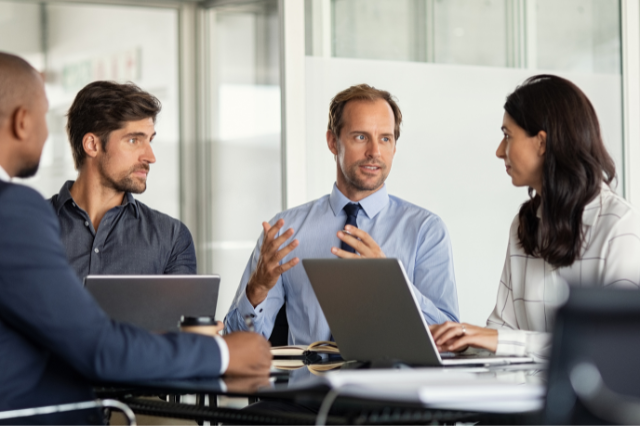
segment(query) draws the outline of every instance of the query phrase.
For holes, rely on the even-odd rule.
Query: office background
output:
[[[526,188],[514,188],[494,152],[500,140],[504,98],[528,76],[548,72],[570,78],[586,92],[597,110],[607,148],[617,164],[617,190],[633,203],[640,203],[640,1],[636,0],[115,0],[56,1],[0,0],[0,50],[20,54],[45,74],[50,107],[48,118],[50,133],[37,177],[24,181],[48,198],[76,175],[65,131],[66,113],[77,91],[92,80],[132,81],[158,97],[163,105],[153,146],[158,162],[152,166],[146,193],[137,197],[148,205],[185,221],[196,241],[200,273],[218,273],[223,277],[217,317],[225,315],[261,228],[260,223],[279,211],[328,194],[335,179],[335,163],[324,141],[329,101],[336,92],[363,81],[396,94],[405,119],[388,185],[389,192],[441,215],[451,234],[462,320],[483,325],[494,304],[512,219],[527,196]]]

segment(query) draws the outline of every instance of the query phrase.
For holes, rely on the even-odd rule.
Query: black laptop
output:
[[[181,316],[215,316],[220,280],[219,275],[157,275],[147,276],[143,275],[129,276],[90,276],[85,277],[84,285],[102,308],[112,319],[132,324],[150,331],[177,331],[179,321]]]
[[[369,361],[397,361],[413,365],[432,366],[447,366],[532,363],[533,358],[518,356],[497,356],[489,354],[481,357],[477,354],[463,355],[452,354],[442,355],[438,352],[401,261],[397,259],[304,259],[302,262],[341,354],[345,360]]]

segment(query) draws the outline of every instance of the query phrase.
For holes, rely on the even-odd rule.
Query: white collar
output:
[[[0,165],[0,181],[4,181],[8,182],[12,179],[11,178],[5,170]]]

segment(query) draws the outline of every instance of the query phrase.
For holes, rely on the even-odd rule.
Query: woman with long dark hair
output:
[[[450,322],[430,327],[440,351],[459,351],[471,346],[490,350],[499,355],[529,355],[542,358],[548,355],[550,336],[558,291],[567,285],[640,288],[640,214],[609,187],[616,175],[614,163],[604,147],[595,110],[583,92],[568,80],[552,75],[538,75],[528,79],[507,97],[502,128],[504,136],[495,154],[505,162],[506,170],[515,186],[528,186],[530,198],[521,207],[511,226],[507,253],[495,308],[487,321],[487,328]]]

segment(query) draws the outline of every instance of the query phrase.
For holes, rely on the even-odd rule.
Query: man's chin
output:
[[[145,192],[147,188],[146,183],[140,186],[131,187],[128,192],[132,193],[133,194],[141,194]]]
[[[374,191],[379,189],[384,183],[384,179],[382,179],[375,182],[369,182],[356,180],[352,184],[357,190],[362,191]]]
[[[20,178],[29,178],[35,176],[39,168],[39,163],[38,163],[33,166],[20,170],[15,176],[15,177]]]
[[[131,179],[125,179],[118,182],[111,181],[111,188],[117,191],[122,192],[128,192],[134,194],[143,194],[146,190],[146,182],[135,182]]]

